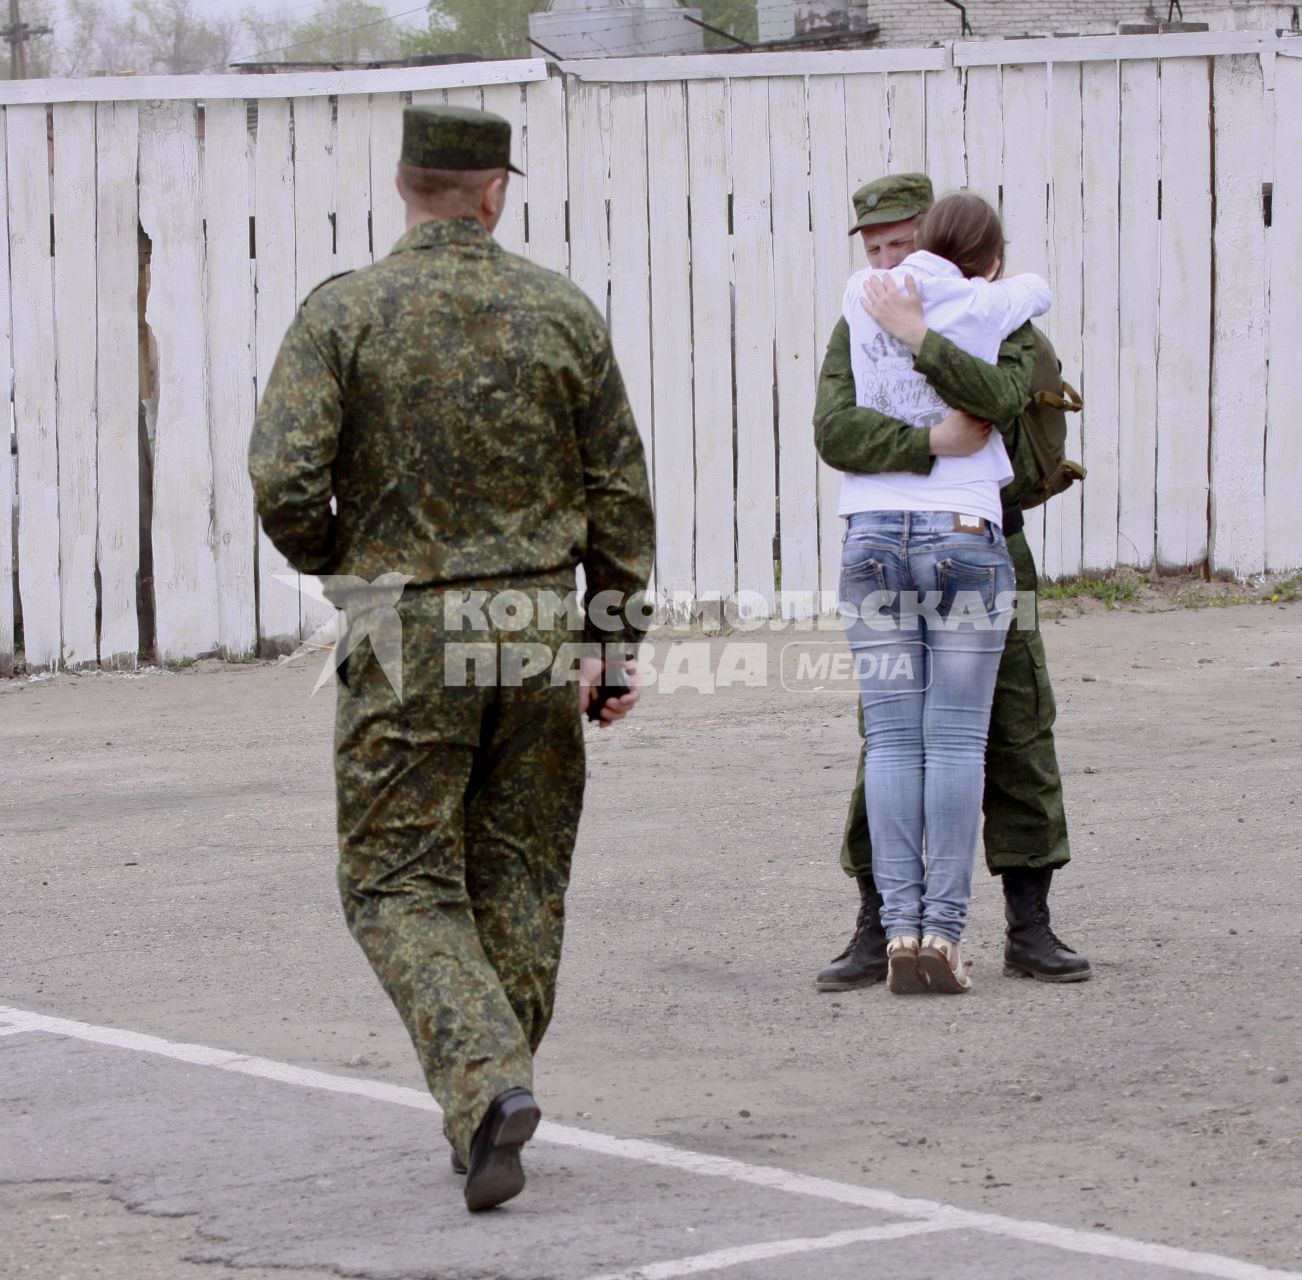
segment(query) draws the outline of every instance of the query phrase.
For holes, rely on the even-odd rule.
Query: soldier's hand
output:
[[[598,728],[605,729],[628,715],[640,698],[641,683],[635,662],[629,661],[623,665],[629,692],[616,699],[609,699],[602,708]],[[579,711],[581,716],[586,715],[594,690],[600,686],[605,664],[600,658],[581,659],[579,670]]]
[[[970,456],[983,448],[990,434],[991,425],[960,410],[954,410],[936,427],[930,428],[930,454],[937,457],[957,457]]]
[[[922,302],[913,276],[905,275],[905,289],[901,291],[887,275],[871,275],[866,281],[860,304],[870,317],[889,335],[904,343],[914,354],[918,354],[928,331],[923,316]]]

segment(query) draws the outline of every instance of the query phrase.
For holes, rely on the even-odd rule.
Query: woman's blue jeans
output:
[[[1013,568],[1001,530],[983,521],[980,531],[960,529],[954,513],[885,511],[851,514],[843,544],[840,599],[861,692],[867,739],[865,781],[874,880],[885,902],[880,915],[887,937],[935,934],[958,942],[966,922],[981,815],[986,741],[996,677],[1015,600]]]

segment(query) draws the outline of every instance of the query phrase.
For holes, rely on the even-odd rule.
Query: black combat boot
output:
[[[829,965],[818,972],[815,980],[819,991],[844,991],[880,982],[886,978],[888,967],[885,935],[880,922],[881,897],[870,875],[856,877],[861,897],[861,904],[854,933],[847,948]]]
[[[1088,959],[1069,948],[1056,936],[1050,926],[1050,914],[1047,900],[1052,874],[1052,869],[1017,869],[1002,873],[1006,916],[1005,975],[1024,976],[1047,982],[1070,982],[1087,980],[1092,972]]]

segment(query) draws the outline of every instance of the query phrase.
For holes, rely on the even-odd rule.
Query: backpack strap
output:
[[[1064,395],[1059,395],[1047,390],[1037,391],[1033,397],[1033,403],[1047,405],[1065,412],[1080,412],[1083,408],[1083,400],[1079,392],[1069,383],[1064,380],[1062,384]]]

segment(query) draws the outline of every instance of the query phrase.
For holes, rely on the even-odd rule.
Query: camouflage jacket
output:
[[[644,590],[652,564],[654,527],[644,454],[605,325],[585,295],[563,278],[504,251],[476,220],[458,219],[424,223],[408,232],[384,261],[321,285],[302,305],[284,340],[259,408],[250,448],[250,471],[263,529],[295,568],[310,574],[351,575],[369,582],[387,572],[407,574],[417,586],[542,578],[573,580],[574,566],[585,566],[589,597],[610,590],[625,596]],[[611,640],[637,636],[633,629],[603,636]]]
[[[929,433],[905,422],[858,405],[851,360],[849,326],[841,318],[832,334],[820,374],[814,420],[816,449],[825,463],[838,470],[869,474],[892,471],[929,474],[933,461],[929,451]],[[935,332],[929,330],[914,363],[949,405],[996,424],[1004,437],[1016,478],[1001,492],[1005,507],[1017,501],[1019,488],[1039,478],[1032,455],[1019,430],[1018,417],[1030,399],[1035,350],[1029,323],[1008,337],[1000,348],[998,365],[991,365],[967,354]]]

